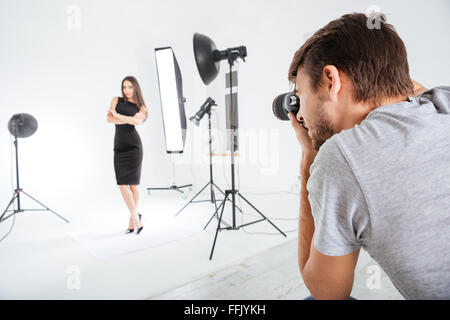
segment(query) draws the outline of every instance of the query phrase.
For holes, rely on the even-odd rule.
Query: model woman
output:
[[[139,198],[138,185],[140,184],[141,166],[143,155],[143,150],[141,140],[135,126],[143,123],[147,117],[147,109],[144,102],[139,84],[134,77],[128,76],[122,80],[122,98],[117,97],[113,98],[107,116],[107,121],[115,124],[114,151],[114,166],[117,184],[119,187],[123,198],[130,212],[129,225],[125,233],[132,233],[136,229],[137,235],[142,231],[141,214],[137,213],[137,209]]]

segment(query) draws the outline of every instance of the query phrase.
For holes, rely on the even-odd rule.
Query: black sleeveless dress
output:
[[[139,135],[134,125],[125,124],[119,125],[115,124],[114,151],[114,166],[117,184],[118,185],[136,185],[140,184],[141,168],[143,153],[142,143]],[[117,113],[127,116],[134,116],[139,111],[139,107],[135,104],[128,101],[125,101],[120,97],[116,109]]]

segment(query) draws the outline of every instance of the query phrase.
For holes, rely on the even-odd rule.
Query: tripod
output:
[[[20,212],[29,211],[50,211],[57,216],[68,223],[69,221],[43,204],[21,189],[19,183],[19,177],[18,154],[18,141],[16,136],[14,142],[15,147],[16,167],[16,189],[14,190],[14,194],[7,207],[0,217],[0,223],[4,221],[13,215]],[[46,209],[22,209],[20,199],[21,193],[22,193],[30,198],[45,208]],[[17,209],[9,210],[10,206],[14,203],[15,200],[17,200]],[[4,217],[7,212],[13,212],[8,215]]]
[[[284,233],[265,216],[238,191],[235,187],[234,155],[235,151],[236,126],[230,120],[231,126],[230,135],[231,167],[231,172],[232,188],[229,190],[225,190],[225,197],[212,216],[214,217],[220,209],[221,211],[209,259],[212,260],[213,255],[218,234],[219,231],[224,230],[238,230],[242,227],[246,226],[267,220],[273,227],[286,237],[286,234]],[[238,226],[236,224],[236,195],[242,199],[256,211],[263,218],[258,220]],[[221,223],[226,202],[227,202],[231,196],[232,208],[232,226],[224,228],[221,227]],[[232,68],[234,61],[238,58],[238,54],[232,51],[228,57],[229,69],[230,104],[230,111],[233,107],[233,91]]]
[[[173,182],[171,186],[167,187],[151,187],[147,188],[147,194],[149,195],[151,190],[171,190],[176,191],[180,193],[183,199],[186,198],[185,192],[181,189],[185,188],[189,188],[190,191],[192,188],[192,184],[188,184],[179,186],[175,184],[175,173],[174,164],[172,160],[172,168]]]
[[[209,108],[207,112],[208,118],[209,145],[209,160],[210,176],[210,180],[195,196],[176,213],[175,217],[179,214],[191,203],[206,202],[211,201],[209,202],[214,203],[216,212],[218,208],[217,205],[214,190],[214,186],[218,190],[225,196],[225,193],[214,183],[213,178],[212,155],[212,146],[211,123],[211,108]],[[198,200],[194,201],[194,199],[208,187],[210,185],[210,199],[204,200]],[[218,214],[213,215],[204,228],[205,230],[208,225],[214,216],[218,219]],[[225,221],[225,225],[229,226]]]

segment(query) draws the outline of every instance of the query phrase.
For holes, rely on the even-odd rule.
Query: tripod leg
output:
[[[9,208],[13,203],[17,197],[17,193],[14,193],[14,194],[8,205],[2,214],[0,218],[0,222],[4,221],[3,220],[4,215],[5,215]]]
[[[204,229],[205,231],[207,227],[213,218],[216,217],[217,221],[219,219],[218,210],[220,210],[220,205],[218,209],[217,204],[217,200],[216,200],[214,191],[212,191],[212,195],[215,206],[216,211],[215,212],[211,217],[207,224],[205,225]],[[227,221],[222,220],[221,222],[228,228],[231,226],[226,222]],[[229,202],[229,199],[228,200]]]
[[[275,228],[283,235],[286,237],[287,237],[285,233],[283,232],[275,225],[266,217],[255,207],[243,196],[238,192],[238,195],[248,204],[256,211],[265,219]]]
[[[220,216],[217,227],[213,244],[210,256],[210,260],[212,260],[212,258],[214,251],[217,238],[219,230],[220,230],[220,226],[224,210],[226,201],[228,197],[228,194],[226,194],[224,199],[219,207],[219,209],[221,205],[222,207],[222,208]]]
[[[216,187],[225,197],[225,194],[214,182],[212,183],[214,187]]]
[[[30,195],[26,193],[26,192],[22,190],[21,192],[23,193],[36,202],[47,209],[48,210],[50,211],[60,218],[68,223],[69,223],[69,221],[63,217],[46,206],[34,198]]]
[[[211,201],[214,202],[216,211],[217,211],[217,205],[214,191],[212,187],[211,188]]]
[[[224,195],[226,194],[214,183],[213,182],[213,186],[214,186]],[[242,209],[240,208],[235,204],[235,206],[242,214]],[[230,201],[232,200],[227,200]]]
[[[180,188],[192,187],[192,184],[188,184],[186,185],[178,186],[178,188],[179,188],[182,189]]]
[[[224,206],[225,199],[224,199],[211,217],[206,225],[205,224],[204,231],[210,223],[212,219],[216,216],[217,216],[217,214],[221,207]]]
[[[243,212],[240,207],[235,204],[235,207],[242,213]],[[231,201],[230,199],[229,201]]]
[[[171,190],[174,190],[182,194],[185,192],[181,190],[177,187],[172,187]]]
[[[175,217],[182,211],[197,197],[210,183],[208,182],[193,198],[178,211],[175,215]]]

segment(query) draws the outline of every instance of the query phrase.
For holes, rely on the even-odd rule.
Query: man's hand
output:
[[[299,141],[302,151],[302,161],[307,158],[308,162],[312,162],[316,156],[317,152],[313,147],[312,141],[308,134],[308,132],[298,121],[294,113],[290,112],[288,115],[290,119],[291,123],[296,135],[298,141]]]
[[[301,186],[300,191],[300,206],[298,243],[299,241],[298,258],[300,271],[303,275],[303,269],[310,255],[311,244],[315,228],[310,205],[308,198],[307,182],[310,176],[310,167],[314,160],[318,151],[314,150],[312,141],[308,134],[308,132],[297,119],[294,113],[290,112],[288,115],[291,121],[291,123],[302,150],[302,157],[300,167]]]

